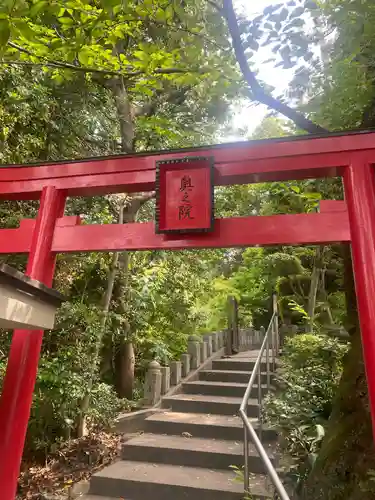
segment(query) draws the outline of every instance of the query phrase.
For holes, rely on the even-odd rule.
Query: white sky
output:
[[[266,114],[267,108],[262,105],[256,105],[249,100],[234,108],[235,112],[233,123],[235,128],[248,129],[247,137],[236,135],[227,135],[223,140],[230,141],[247,140],[250,134],[262,120]],[[272,53],[269,49],[260,47],[255,60],[259,71],[259,78],[271,85],[275,86],[275,95],[280,95],[286,90],[294,72],[280,68],[274,68],[272,63],[268,64],[262,64],[262,61],[268,59]],[[280,3],[280,0],[234,0],[235,7],[239,12],[242,8],[251,19],[263,11],[263,9],[269,5]]]

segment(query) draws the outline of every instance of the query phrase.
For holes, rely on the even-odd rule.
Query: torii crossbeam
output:
[[[29,255],[26,273],[31,277],[52,286],[56,253],[124,250],[171,249],[225,247],[242,247],[258,245],[351,243],[365,362],[373,424],[375,428],[375,289],[375,132],[340,134],[315,137],[299,137],[287,139],[250,142],[174,151],[128,155],[50,164],[6,166],[0,167],[0,199],[40,199],[40,205],[36,220],[24,219],[18,229],[0,229],[0,254],[25,253]],[[67,196],[90,196],[124,192],[131,193],[155,190],[156,162],[189,157],[198,155],[212,157],[214,162],[214,185],[227,185],[343,176],[346,202],[323,201],[320,213],[216,219],[212,232],[201,234],[156,235],[154,223],[117,225],[81,225],[79,217],[64,217],[64,209]],[[43,336],[43,331],[15,330],[0,402],[0,486],[3,500],[14,500]]]

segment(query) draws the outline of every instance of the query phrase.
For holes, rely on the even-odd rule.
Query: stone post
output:
[[[243,333],[243,349],[246,350],[250,349],[251,343],[251,328],[248,328],[241,330]]]
[[[191,358],[191,369],[196,369],[200,366],[201,360],[200,362],[201,357],[200,338],[194,335],[193,335],[189,337],[188,344],[188,353],[190,354]]]
[[[217,334],[216,332],[211,334],[212,340],[212,348],[213,352],[215,352],[219,350],[218,339],[218,332]]]
[[[172,386],[175,386],[179,384],[181,380],[182,365],[181,361],[172,361],[170,364],[170,382]]]
[[[203,363],[207,358],[207,342],[203,341],[203,339],[202,337],[200,344],[200,352],[201,356],[200,357],[200,362]]]
[[[170,367],[168,366],[163,366],[160,368],[161,372],[161,394],[163,395],[167,393],[169,391],[170,387]]]
[[[219,332],[218,333],[219,342],[218,340],[219,348],[222,348],[224,345],[224,333],[225,332],[221,331]]]
[[[221,347],[221,332],[216,332],[217,338],[217,344],[219,350]]]
[[[207,334],[203,336],[204,340],[207,344],[207,356],[208,358],[212,356],[213,350],[212,340],[212,336],[211,334]]]
[[[145,403],[150,406],[153,406],[159,402],[161,397],[161,387],[162,377],[160,364],[155,360],[150,363],[146,376],[145,383]]]
[[[223,336],[224,340],[223,344],[225,347],[225,354],[229,356],[233,354],[232,349],[234,349],[232,345],[231,344],[231,334],[230,330],[228,330],[223,332]]]
[[[191,355],[189,354],[183,354],[181,355],[182,371],[182,377],[187,377],[190,371],[190,363]]]

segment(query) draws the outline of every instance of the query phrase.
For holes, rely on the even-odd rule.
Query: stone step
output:
[[[228,371],[226,370],[239,371],[247,371],[251,372],[254,368],[256,359],[240,358],[224,358],[220,359],[213,360],[212,365],[212,369],[217,370],[223,370]],[[264,360],[261,364],[261,371],[266,373],[267,365]],[[272,372],[272,365],[270,365],[271,369]]]
[[[164,397],[162,403],[162,407],[177,412],[186,412],[212,414],[231,415],[236,415],[238,412],[243,398],[228,397],[196,394],[178,394],[173,396]],[[248,416],[254,417],[258,415],[258,401],[250,398],[248,406]]]
[[[166,412],[152,415],[145,420],[145,431],[149,433],[155,433],[173,435],[181,435],[186,432],[195,437],[199,437],[226,440],[243,441],[243,427],[242,420],[237,415],[222,415],[204,414],[188,413]],[[277,431],[266,426],[263,426],[262,439],[263,443],[277,440]],[[249,419],[256,430],[258,426],[257,419],[251,418]]]
[[[224,382],[206,381],[193,381],[191,382],[184,383],[182,387],[185,394],[196,394],[220,396],[235,397],[239,398],[243,397],[247,387],[247,383]],[[254,385],[251,392],[251,397],[255,399],[258,395],[258,386]],[[262,384],[261,389],[263,394],[267,394],[267,386]]]
[[[121,460],[109,466],[91,477],[90,494],[107,496],[133,500],[170,500],[243,500],[243,485],[234,481],[234,473],[230,471],[221,471],[191,467],[183,467],[174,465],[156,464],[126,461]],[[271,498],[266,489],[266,476],[257,476],[252,479],[251,492],[252,498],[262,499],[263,498]]]
[[[245,371],[223,370],[203,370],[199,372],[199,379],[203,381],[228,382],[243,383],[247,384],[249,381],[251,375],[251,371]],[[261,380],[262,384],[267,382],[267,377],[266,373],[261,373]],[[274,374],[270,374],[270,379],[272,380]]]
[[[227,441],[194,437],[185,432],[184,435],[176,436],[153,434],[143,434],[130,440],[123,446],[122,453],[123,460],[166,464],[191,467],[199,467],[211,469],[230,470],[231,466],[243,467],[243,443],[240,441]],[[249,447],[249,472],[256,474],[265,474],[265,468],[253,445]],[[272,461],[274,461],[274,457],[272,445],[268,443],[266,448]]]

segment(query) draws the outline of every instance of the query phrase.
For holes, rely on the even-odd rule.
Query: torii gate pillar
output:
[[[369,395],[373,430],[375,435],[375,174],[374,167],[366,161],[358,159],[346,168],[344,174],[344,187],[350,224],[352,257],[362,341]]]
[[[1,432],[0,455],[0,478],[1,498],[5,500],[14,500],[16,494],[17,482],[26,434],[37,372],[44,330],[26,330],[16,329],[13,334],[8,363],[1,396],[0,413]],[[42,192],[39,209],[33,234],[26,272],[27,275],[49,286],[52,285],[55,266],[55,255],[51,253],[52,242],[57,218],[63,215],[66,196],[51,186],[47,186]]]

